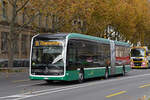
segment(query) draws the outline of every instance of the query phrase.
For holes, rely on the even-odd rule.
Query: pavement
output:
[[[28,72],[29,67],[11,67],[13,68],[5,67],[1,67],[0,70],[0,72],[7,72],[5,73],[10,72],[8,73],[13,72]]]
[[[16,68],[0,68],[0,85],[3,87],[8,86],[6,85],[11,86],[12,84],[13,83],[17,83],[18,79],[20,81],[24,81],[29,80],[29,74],[28,67],[16,67],[18,68],[14,67]]]
[[[97,79],[87,80],[82,84],[63,82],[58,82],[60,83],[55,82],[48,85],[45,81],[39,80],[34,81],[29,79],[29,75],[28,71],[24,72],[14,72],[8,73],[4,72],[0,72],[0,100],[51,100],[100,100],[149,100],[150,92],[150,79],[149,81],[150,73],[150,69],[135,69],[130,72],[125,75],[127,76],[122,76],[110,77],[109,79],[105,80]]]

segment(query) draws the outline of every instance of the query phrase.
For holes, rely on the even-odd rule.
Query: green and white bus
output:
[[[130,71],[130,60],[129,56],[130,46],[129,44],[124,42],[114,41],[102,38],[86,35],[75,33],[63,33],[61,34],[39,34],[35,36],[32,38],[30,56],[30,69],[29,71],[30,75],[30,79],[35,80],[45,80],[49,82],[56,80],[65,81],[79,80],[79,82],[81,82],[85,79],[97,77],[103,77],[107,78],[112,75],[120,74],[125,75],[126,72]]]

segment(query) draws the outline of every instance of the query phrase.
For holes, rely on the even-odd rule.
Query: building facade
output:
[[[10,29],[9,26],[9,21],[8,21],[11,17],[12,7],[7,0],[1,0],[0,3],[0,63],[4,61],[8,61],[8,45],[9,45],[7,40]],[[37,30],[36,32],[32,27],[31,29],[31,24],[29,24],[26,28],[22,29],[24,30],[18,33],[17,34],[15,38],[16,39],[15,50],[15,60],[27,60],[29,59],[30,49],[30,45],[31,39],[33,35],[37,34]],[[49,16],[42,16],[42,14],[41,14],[35,18],[34,21],[39,28],[40,29],[48,29],[50,25],[51,21]],[[25,12],[24,12],[17,14],[17,18],[16,23],[18,26],[24,24],[28,19],[27,14],[26,16]],[[0,65],[1,67],[1,63]]]

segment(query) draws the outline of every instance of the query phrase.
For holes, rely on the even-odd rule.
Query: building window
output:
[[[41,27],[42,17],[42,15],[39,11],[39,27]]]
[[[27,55],[27,35],[22,35],[21,40],[21,51],[23,55]]]
[[[8,32],[1,32],[1,47],[2,53],[7,53],[8,51]]]
[[[7,2],[6,2],[2,0],[1,0],[2,4],[2,16],[3,20],[6,20],[7,18]]]
[[[30,44],[32,40],[32,36],[30,35],[29,35],[29,42]]]
[[[47,30],[48,28],[48,20],[49,16],[47,14],[45,20],[45,26]]]
[[[19,35],[16,35],[15,39],[14,50],[15,54],[18,54],[19,52]]]

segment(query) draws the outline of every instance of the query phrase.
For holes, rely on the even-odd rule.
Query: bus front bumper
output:
[[[36,76],[30,76],[29,78],[32,80],[65,80],[65,77],[48,77]]]
[[[79,71],[75,70],[73,71],[66,71],[65,75],[61,77],[56,77],[58,76],[54,77],[52,77],[46,76],[48,77],[44,76],[31,75],[28,77],[32,80],[54,80],[58,81],[56,80],[60,81],[58,80],[63,81],[67,81],[78,80],[79,76],[77,75],[79,75]]]
[[[148,68],[148,66],[131,66],[131,68]]]

